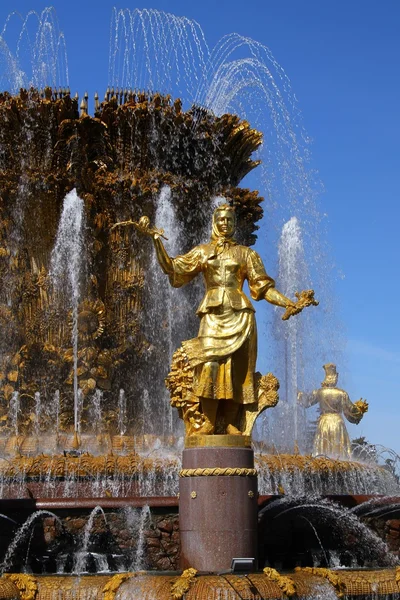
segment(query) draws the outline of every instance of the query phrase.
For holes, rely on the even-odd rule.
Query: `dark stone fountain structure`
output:
[[[0,580],[1,598],[79,598],[214,599],[303,597],[398,598],[400,589],[395,556],[355,518],[344,517],[343,505],[351,509],[389,542],[391,552],[399,554],[399,503],[352,495],[313,503],[308,498],[287,499],[284,495],[298,471],[307,473],[304,480],[312,491],[316,475],[328,494],[334,476],[346,488],[349,471],[356,479],[369,470],[361,464],[298,456],[262,456],[255,466],[268,474],[274,493],[257,495],[256,477],[222,480],[218,491],[225,499],[238,490],[249,501],[249,513],[232,510],[232,525],[225,539],[219,511],[210,514],[200,536],[189,528],[191,504],[196,502],[199,527],[203,518],[193,480],[181,481],[181,511],[179,527],[176,481],[165,479],[165,472],[178,473],[178,459],[162,456],[153,439],[162,431],[164,443],[177,444],[174,428],[157,418],[167,359],[165,330],[151,331],[154,308],[148,300],[146,274],[151,257],[141,238],[130,228],[112,228],[114,223],[147,216],[154,222],[159,194],[166,185],[184,234],[182,252],[190,248],[207,228],[215,196],[225,196],[237,209],[241,244],[252,245],[262,211],[259,193],[238,187],[242,178],[259,164],[250,157],[261,141],[261,134],[232,114],[216,117],[197,106],[184,113],[179,100],[136,92],[108,93],[103,103],[96,102],[94,117],[89,117],[85,98],[80,108],[67,91],[29,90],[16,95],[0,94],[0,317],[2,332],[0,340],[0,457],[2,530],[1,537],[4,576]],[[77,314],[78,347],[74,366],[73,313],[67,292],[60,301],[51,274],[51,258],[65,198],[74,188],[84,204],[84,247]],[[201,563],[200,570],[224,571],[233,533],[243,546],[243,533],[249,525],[254,530],[243,553],[258,555],[263,573],[198,575],[191,567],[196,560],[219,538],[222,563]],[[184,450],[184,468],[211,466],[206,448]],[[382,566],[383,570],[334,571],[326,568],[333,554],[351,566],[355,555],[363,567]],[[250,450],[230,448],[233,466],[252,469]],[[13,553],[5,555],[17,525],[32,518],[27,538],[20,537]],[[310,521],[310,510],[322,515],[319,525],[330,547],[322,547]],[[75,572],[79,553],[85,553],[80,573],[97,572],[77,579],[66,573]],[[188,287],[183,293],[192,305],[196,300],[197,289]],[[165,572],[154,576],[137,572],[144,568]],[[93,395],[98,391],[99,410],[93,414]],[[148,386],[149,404],[142,403],[143,387]],[[180,556],[180,536],[186,537],[185,554]],[[336,533],[336,523],[347,518],[346,527]],[[282,575],[274,568],[296,569],[294,573]],[[188,316],[187,329],[195,331],[194,317]],[[144,482],[150,478],[153,482],[150,495]],[[126,393],[126,406],[120,403],[121,389]],[[358,540],[367,540],[369,546],[360,550]],[[206,477],[195,485],[207,487]],[[75,421],[78,401],[79,429]],[[258,532],[258,548],[253,547]]]
[[[180,101],[157,95],[149,97],[144,94],[115,95],[97,106],[94,118],[87,115],[84,106],[79,117],[78,102],[67,94],[55,95],[47,88],[43,95],[32,89],[13,98],[6,93],[0,96],[1,197],[0,202],[1,269],[2,283],[0,312],[2,325],[1,372],[3,447],[14,432],[8,417],[13,392],[19,392],[22,419],[17,422],[18,434],[25,436],[48,431],[54,417],[49,406],[54,404],[54,393],[59,392],[59,435],[73,433],[73,382],[70,301],[57,302],[49,275],[50,260],[65,195],[74,188],[84,202],[84,236],[85,248],[78,314],[79,344],[78,385],[84,398],[80,416],[80,427],[83,434],[92,431],[86,398],[97,388],[103,392],[101,433],[112,436],[118,433],[118,394],[121,387],[129,390],[127,427],[132,435],[142,419],[138,403],[146,376],[143,356],[152,352],[152,361],[160,365],[163,357],[162,338],[157,348],[157,336],[146,337],[150,315],[144,297],[144,271],[150,257],[140,238],[130,228],[109,230],[115,222],[147,215],[154,219],[157,195],[165,184],[170,187],[180,222],[184,224],[187,244],[191,244],[203,220],[214,195],[227,195],[237,208],[244,243],[254,242],[255,222],[262,217],[258,193],[237,187],[241,178],[258,164],[249,157],[261,141],[261,135],[231,114],[217,119],[199,107],[183,113]],[[42,409],[40,423],[35,422],[34,397],[38,391],[41,396]],[[60,446],[65,449],[67,442],[63,439]],[[25,439],[25,446],[36,442]]]

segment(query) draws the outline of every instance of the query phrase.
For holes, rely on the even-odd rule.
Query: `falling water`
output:
[[[127,426],[127,412],[126,395],[124,389],[121,388],[119,391],[118,406],[118,427],[119,435],[123,436],[126,432]]]
[[[24,19],[18,12],[10,13],[0,34],[0,86],[2,90],[7,89],[12,93],[18,93],[21,88],[33,86],[40,90],[47,86],[68,86],[68,65],[64,33],[60,31],[55,11],[53,7],[45,7],[41,13],[30,11]]]
[[[20,544],[24,542],[31,533],[31,529],[37,520],[47,516],[53,517],[62,529],[63,526],[61,520],[52,512],[45,510],[39,510],[30,515],[29,517],[16,533],[16,535],[7,549],[6,553],[0,568],[0,573],[2,574],[10,568],[15,553]]]
[[[149,313],[149,332],[151,339],[162,341],[160,345],[163,349],[162,366],[166,374],[174,351],[178,348],[182,340],[187,338],[187,316],[189,309],[184,292],[172,288],[167,276],[163,273],[158,263],[155,251],[151,248],[152,256],[148,277],[148,296],[146,300],[147,309]],[[165,246],[169,255],[174,257],[182,252],[183,236],[181,225],[177,217],[176,210],[173,200],[170,186],[164,185],[161,190],[156,200],[155,226],[164,229],[166,237]],[[154,376],[148,376],[149,395],[142,397],[158,403],[153,412],[158,415],[161,421],[154,423],[153,433],[170,435],[174,432],[173,419],[174,415],[163,380],[159,375],[160,365],[153,360],[149,367],[154,370]],[[143,407],[147,416],[149,408]]]
[[[146,568],[145,561],[145,530],[148,523],[151,518],[150,506],[146,505],[142,507],[139,519],[137,537],[137,544],[135,556],[131,569],[134,571],[142,570]]]
[[[176,213],[173,205],[171,201],[171,188],[166,185],[161,188],[157,201],[157,206],[155,218],[155,223],[156,227],[164,229],[167,233],[168,241],[165,242],[166,249],[171,256],[176,256],[179,252],[177,245],[179,237],[180,224],[176,217]],[[172,306],[172,291],[167,278],[160,268],[154,251],[151,269],[156,275],[156,282],[157,288],[161,291],[166,314],[165,321],[167,332],[168,354],[168,359],[171,360],[173,351],[175,350],[172,334],[174,320],[177,316],[176,311],[173,315]]]
[[[290,298],[294,298],[295,292],[304,289],[307,278],[307,271],[304,260],[304,252],[300,227],[298,219],[293,216],[283,227],[278,249],[279,261],[279,269],[278,276],[279,288],[284,295]],[[297,392],[299,385],[299,369],[298,356],[301,349],[301,340],[299,340],[299,320],[291,318],[286,324],[286,330],[279,326],[279,332],[284,341],[284,371],[285,399],[293,416],[293,429],[294,443],[298,444],[299,438],[298,433],[298,413]]]
[[[282,322],[282,308],[276,308],[274,317],[273,326],[275,360],[274,371],[281,383],[280,394],[280,401],[272,416],[264,416],[269,428],[268,437],[280,452],[296,452],[298,448],[305,450],[306,425],[304,409],[298,406],[297,395],[299,389],[304,389],[305,381],[307,374],[303,360],[305,345],[311,337],[313,327],[306,312],[301,315]],[[302,235],[298,218],[293,217],[283,225],[278,248],[279,262],[277,282],[277,288],[287,297],[295,299],[295,292],[311,287],[309,275],[305,260]],[[257,433],[262,439],[266,439],[266,431],[260,433],[266,423],[261,418],[261,423],[257,423]]]
[[[206,76],[206,61],[209,53],[202,29],[195,21],[155,10],[124,9],[120,10],[114,8],[111,25],[109,64],[109,86],[114,87],[157,90],[185,97],[194,93]]]
[[[78,380],[77,373],[78,351],[78,309],[80,294],[80,282],[84,252],[84,240],[83,236],[84,222],[84,202],[77,194],[75,188],[65,196],[61,217],[51,258],[51,265],[50,270],[55,289],[58,293],[62,294],[63,286],[66,293],[66,297],[70,299],[70,305],[72,309],[72,329],[73,367],[74,375],[73,379],[74,397],[74,429],[76,433],[79,427],[78,402]]]
[[[41,403],[41,397],[40,392],[35,392],[34,396],[35,400],[35,421],[34,432],[36,437],[38,437],[40,433],[40,428],[41,408],[42,408]]]
[[[389,551],[386,543],[353,513],[346,508],[338,505],[327,499],[313,497],[293,499],[287,496],[270,503],[260,513],[260,522],[265,518],[266,523],[269,520],[304,518],[305,514],[310,524],[319,530],[317,538],[318,545],[322,544],[325,551],[329,550],[321,533],[330,534],[334,529],[335,533],[335,543],[339,544],[339,549],[345,549],[353,555],[354,565],[358,565],[357,561],[359,557],[369,565],[393,567],[399,564],[399,559],[396,555]]]
[[[141,431],[143,438],[146,433],[146,420],[151,413],[150,400],[149,392],[147,388],[143,390],[142,399],[142,408],[141,412],[142,416],[142,431]]]
[[[167,339],[168,347],[168,359],[171,360],[173,353],[187,334],[187,316],[193,308],[189,306],[186,298],[182,290],[177,290],[171,287],[167,277],[161,271],[156,258],[155,253],[153,253],[153,260],[152,269],[157,275],[157,285],[162,287],[162,291],[164,311],[166,318]],[[155,217],[155,223],[156,227],[165,229],[168,239],[165,244],[168,254],[173,257],[182,254],[185,241],[185,233],[178,218],[177,209],[174,205],[170,187],[165,185],[161,190],[157,200],[157,207]]]
[[[103,510],[100,506],[96,506],[92,511],[89,516],[88,520],[85,526],[81,545],[75,554],[74,559],[73,573],[81,574],[86,571],[86,564],[88,559],[90,538],[93,530],[94,520],[97,515],[101,514],[103,517],[105,525],[107,526],[107,521],[106,516]]]
[[[258,188],[265,199],[264,209],[268,216],[261,224],[259,234],[259,250],[262,257],[268,257],[267,269],[274,275],[274,258],[282,224],[295,215],[302,224],[302,240],[305,259],[313,279],[316,295],[325,310],[310,310],[319,333],[313,340],[313,354],[316,361],[341,361],[343,342],[339,317],[332,285],[337,277],[335,266],[329,258],[324,218],[318,206],[317,200],[321,185],[308,167],[310,156],[310,140],[303,126],[300,111],[288,77],[267,46],[236,33],[225,35],[212,50],[207,45],[201,27],[194,21],[158,11],[157,10],[114,10],[110,39],[109,85],[120,88],[131,87],[155,91],[166,91],[174,97],[179,96],[184,107],[199,105],[208,109],[217,116],[227,113],[236,114],[262,132],[264,141],[253,158],[261,160],[261,166],[249,176],[252,187]],[[271,353],[268,349],[276,343],[270,328],[260,342],[261,360],[269,363],[258,367],[270,371],[281,367],[270,360]],[[261,318],[271,309],[261,306],[257,309]]]
[[[59,425],[60,425],[59,421],[60,417],[60,391],[56,390],[54,394],[54,398],[55,416],[56,434],[58,434],[59,430]]]
[[[100,389],[96,389],[92,397],[92,406],[93,424],[93,428],[95,432],[99,431],[101,430],[102,416],[102,407],[103,393]]]
[[[18,12],[12,12],[8,17],[0,34],[0,83],[1,89],[8,89],[13,93],[18,93],[21,88],[33,86],[41,90],[46,86],[68,86],[68,61],[64,33],[60,31],[56,14],[54,8],[48,7],[43,9],[41,13],[32,10],[23,18]]]
[[[12,394],[10,401],[10,406],[9,410],[11,427],[15,434],[17,437],[19,432],[18,425],[18,417],[20,409],[20,397],[19,392],[15,391]]]

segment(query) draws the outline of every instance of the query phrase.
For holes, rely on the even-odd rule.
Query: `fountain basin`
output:
[[[65,497],[84,498],[150,496],[176,496],[178,492],[178,475],[181,465],[180,458],[175,446],[165,447],[162,453],[154,446],[154,439],[137,444],[134,437],[125,436],[124,443],[118,445],[111,437],[109,452],[94,454],[84,451],[74,454],[67,449],[62,453],[30,455],[14,454],[3,455],[0,459],[0,498],[55,498]],[[302,496],[307,494],[320,495],[399,495],[398,483],[387,469],[374,464],[298,455],[269,455],[255,454],[255,463],[258,473],[258,486],[260,495],[289,495]],[[136,451],[126,451],[128,442]],[[121,436],[116,436],[118,443]],[[24,444],[19,448],[24,451]]]
[[[10,574],[0,579],[0,595],[6,600],[13,600],[20,597],[17,586],[24,591],[23,585],[33,591],[36,600],[68,600],[72,597],[76,599],[106,600],[170,600],[175,597],[190,600],[237,600],[243,597],[247,600],[272,599],[277,600],[293,596],[301,598],[333,600],[338,597],[345,599],[390,598],[394,600],[400,597],[400,590],[397,571],[393,569],[369,570],[334,570],[324,569],[312,571],[301,569],[291,573],[279,574],[278,572],[243,575],[225,574],[217,575],[197,574],[193,576],[169,572],[156,575],[144,572],[117,573],[108,575],[60,576],[35,576],[20,574]]]

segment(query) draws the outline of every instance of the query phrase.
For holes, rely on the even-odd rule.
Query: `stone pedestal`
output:
[[[254,466],[254,455],[250,445],[250,438],[242,436],[218,435],[214,436],[194,436],[187,438],[186,445],[183,455],[180,483],[179,517],[181,541],[181,568],[193,567],[200,571],[213,572],[222,572],[230,569],[232,558],[257,558],[257,478]]]

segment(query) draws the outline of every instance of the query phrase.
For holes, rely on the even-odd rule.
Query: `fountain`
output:
[[[65,45],[48,8],[39,17],[38,49],[31,57],[32,77],[1,36],[0,52],[10,70],[8,92],[0,93],[0,271],[3,283],[0,293],[0,507],[3,515],[1,596],[5,598],[158,598],[274,598],[399,597],[400,576],[397,572],[400,534],[399,484],[387,468],[361,460],[299,453],[310,451],[297,408],[297,391],[315,386],[314,371],[328,359],[340,362],[332,340],[322,333],[323,321],[318,308],[290,322],[284,337],[276,323],[262,338],[284,340],[286,360],[271,356],[271,370],[280,377],[284,419],[276,419],[286,436],[273,437],[273,408],[256,424],[255,465],[227,465],[242,472],[226,477],[247,493],[251,528],[258,531],[258,545],[249,544],[264,571],[232,572],[215,564],[209,574],[198,574],[180,546],[186,543],[192,503],[199,500],[205,477],[192,477],[192,464],[181,465],[181,450],[202,450],[184,438],[183,426],[170,406],[164,382],[175,349],[198,330],[194,309],[203,294],[197,282],[178,290],[170,289],[142,232],[163,228],[169,254],[185,253],[208,239],[211,215],[222,203],[236,210],[238,247],[252,246],[262,213],[260,193],[238,186],[264,160],[265,204],[273,224],[264,238],[266,255],[275,256],[280,236],[278,287],[289,297],[313,282],[326,315],[330,309],[321,262],[319,222],[290,107],[293,100],[287,78],[266,47],[236,35],[228,36],[210,53],[198,24],[154,11],[114,11],[113,16],[109,88],[102,103],[96,96],[94,117],[88,115],[88,97],[80,101],[53,81],[54,65]],[[239,101],[254,84],[272,121],[264,136],[250,125]],[[256,372],[255,380],[270,407],[277,401],[278,381],[272,374],[266,381]],[[226,435],[215,420],[216,436],[240,439],[231,454],[251,453],[246,435]],[[43,68],[46,35],[50,35],[55,51]],[[220,552],[229,555],[231,542],[221,534],[213,537],[212,546],[224,539]],[[215,479],[221,491],[218,511],[228,495],[221,472]],[[242,504],[234,503],[230,520],[239,527],[248,517],[232,513]],[[245,433],[251,433],[238,420],[227,424]],[[254,107],[252,123],[260,124],[260,105]],[[135,228],[147,215],[150,226]],[[246,49],[250,55],[235,58],[235,53]],[[177,98],[152,90],[169,90]],[[182,395],[169,378],[169,388]],[[142,52],[144,69],[137,67]]]

